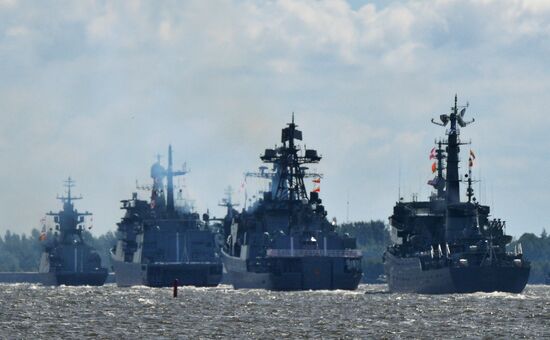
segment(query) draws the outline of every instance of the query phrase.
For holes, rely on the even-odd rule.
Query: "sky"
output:
[[[330,218],[336,217],[338,222],[383,219],[386,223],[400,192],[406,200],[416,193],[421,200],[430,194],[431,163],[428,157],[436,139],[444,136],[445,131],[429,121],[449,111],[456,93],[461,104],[470,103],[465,119],[475,118],[475,123],[461,130],[461,141],[473,143],[462,147],[462,172],[470,147],[477,154],[473,175],[482,181],[474,186],[479,201],[492,206],[492,214],[507,221],[508,232],[516,236],[550,227],[550,219],[546,213],[550,192],[550,121],[548,107],[550,88],[550,1],[485,0],[381,1],[228,1],[34,1],[0,0],[0,171],[0,231],[30,232],[48,211],[61,209],[55,195],[64,193],[63,180],[70,176],[76,180],[75,192],[84,196],[76,208],[93,212],[92,232],[97,235],[114,230],[122,215],[120,200],[131,197],[138,184],[149,184],[149,170],[157,154],[166,155],[169,143],[174,147],[174,163],[191,169],[181,184],[201,214],[208,209],[212,216],[223,217],[224,209],[218,206],[227,185],[235,188],[234,200],[244,203],[243,193],[238,191],[245,173],[261,165],[259,154],[280,141],[280,131],[294,114],[308,148],[316,148],[324,159],[310,168],[323,174],[320,193]]]

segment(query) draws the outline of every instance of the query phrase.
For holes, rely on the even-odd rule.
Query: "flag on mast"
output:
[[[431,160],[435,158],[436,158],[436,150],[434,146],[430,152],[429,159]]]
[[[473,150],[470,149],[470,156],[474,161],[476,157],[473,151]]]
[[[435,173],[437,169],[436,163],[435,161],[432,165],[431,170],[432,168],[432,173]]]
[[[313,178],[312,182],[315,183],[319,184],[321,180],[319,177],[314,179]]]

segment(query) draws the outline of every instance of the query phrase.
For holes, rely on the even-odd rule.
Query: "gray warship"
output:
[[[194,212],[191,205],[182,198],[180,189],[177,200],[182,204],[175,204],[173,178],[187,174],[186,170],[176,171],[172,170],[172,149],[170,145],[168,153],[168,168],[161,167],[160,159],[151,167],[152,187],[145,187],[151,191],[151,201],[139,200],[136,192],[131,199],[121,201],[125,214],[118,226],[119,241],[111,251],[111,257],[118,286],[129,286],[142,285],[154,287],[172,286],[176,278],[180,285],[207,286],[217,286],[222,276],[222,265],[218,249],[215,244],[214,235],[201,220],[198,213]],[[166,177],[166,194],[164,182]]]
[[[397,238],[397,242],[389,247],[383,257],[386,278],[391,292],[409,292],[431,294],[485,292],[497,291],[518,293],[523,290],[528,280],[530,269],[530,262],[524,259],[520,245],[512,252],[507,252],[506,246],[513,238],[505,233],[506,223],[500,219],[490,218],[490,207],[479,203],[474,196],[472,170],[475,155],[470,149],[468,171],[462,178],[459,174],[459,158],[460,146],[466,144],[460,141],[460,130],[474,121],[464,121],[467,106],[457,106],[457,96],[450,113],[440,116],[441,123],[432,119],[432,123],[446,128],[447,139],[438,141],[431,157],[436,159],[433,170],[437,173],[434,179],[428,182],[435,190],[427,201],[417,201],[405,202],[401,198],[394,207],[390,221],[392,232]],[[466,194],[467,200],[462,203],[460,199],[460,181],[467,182]]]
[[[39,271],[40,281],[45,285],[82,285],[99,286],[104,284],[108,274],[108,269],[101,266],[101,258],[95,250],[84,242],[82,234],[85,229],[85,217],[93,215],[88,212],[80,213],[74,207],[74,201],[83,197],[72,197],[71,190],[75,182],[69,177],[65,184],[67,188],[67,196],[56,197],[63,202],[63,209],[57,213],[50,212],[46,215],[53,217],[55,228],[48,232],[44,229],[40,236],[44,249],[40,260]]]
[[[275,290],[309,290],[356,289],[362,277],[361,261],[363,256],[356,246],[356,240],[346,235],[339,235],[335,230],[335,225],[326,219],[327,213],[316,189],[308,194],[304,184],[304,178],[316,175],[308,172],[307,164],[318,163],[321,159],[316,150],[301,148],[295,144],[295,140],[302,140],[302,132],[296,129],[293,116],[291,123],[282,130],[281,146],[274,149],[267,149],[260,158],[264,163],[273,164],[271,170],[264,166],[260,167],[260,172],[246,175],[270,180],[270,189],[263,192],[263,197],[238,213],[232,204],[227,204],[228,211],[223,223],[223,227],[226,241],[221,251],[228,282],[236,288],[255,288]]]

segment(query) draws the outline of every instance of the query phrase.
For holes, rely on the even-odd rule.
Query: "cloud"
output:
[[[54,198],[66,176],[73,175],[86,199],[78,204],[95,213],[96,232],[112,231],[120,215],[118,202],[135,191],[135,178],[147,183],[149,167],[157,153],[164,153],[169,143],[173,144],[178,165],[186,161],[192,170],[185,183],[199,210],[211,209],[217,216],[224,212],[216,207],[226,185],[239,186],[244,172],[260,166],[258,154],[279,141],[280,131],[294,111],[308,147],[316,147],[325,158],[314,168],[323,173],[322,194],[329,213],[343,220],[346,210],[344,197],[350,196],[350,219],[387,218],[397,195],[400,167],[402,194],[407,198],[414,192],[426,197],[430,189],[424,184],[431,175],[426,154],[444,131],[430,124],[429,119],[449,110],[454,94],[471,103],[468,113],[477,123],[463,130],[462,139],[473,139],[484,181],[498,199],[495,213],[509,220],[510,232],[540,231],[544,201],[537,198],[550,190],[546,174],[550,164],[544,155],[550,144],[546,134],[550,124],[544,109],[550,82],[549,60],[550,8],[545,1],[460,1],[456,0],[379,2],[343,1],[276,1],[264,2],[223,0],[216,2],[113,2],[89,1],[56,3],[0,2],[0,110],[0,148],[5,164],[0,173],[6,180],[0,200],[1,229],[28,230],[36,225],[43,213],[57,207]],[[528,209],[514,209],[517,199],[525,200]],[[529,185],[525,179],[537,179],[537,185]]]

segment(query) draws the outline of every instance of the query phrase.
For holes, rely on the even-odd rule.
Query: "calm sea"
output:
[[[388,294],[384,285],[361,285],[357,291],[332,291],[272,292],[260,290],[234,290],[227,286],[212,288],[180,288],[178,297],[173,299],[171,288],[149,288],[145,287],[119,288],[111,284],[103,287],[47,287],[29,284],[0,284],[0,338],[18,339],[69,338],[143,338],[147,339],[206,338],[439,338],[550,338],[550,286],[528,286],[522,294],[490,293],[433,296],[410,294]]]

